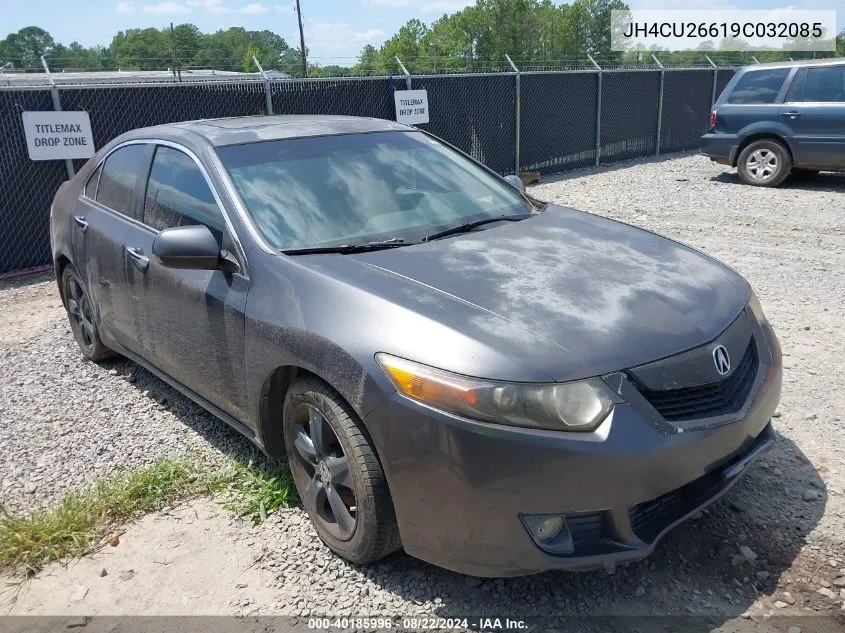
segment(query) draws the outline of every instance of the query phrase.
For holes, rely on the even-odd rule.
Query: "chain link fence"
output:
[[[734,73],[732,69],[650,69],[638,70],[576,70],[565,72],[513,72],[290,80],[271,79],[159,84],[57,86],[62,110],[84,110],[89,113],[95,144],[99,148],[121,133],[135,128],[201,118],[274,114],[339,114],[395,119],[393,92],[409,87],[427,90],[431,122],[418,127],[433,133],[503,175],[523,170],[550,173],[650,154],[695,148],[705,128],[711,105]],[[55,192],[68,175],[63,161],[31,161],[27,152],[20,112],[54,109],[49,86],[0,87],[0,217],[4,229],[0,236],[0,274],[50,264],[49,209]],[[76,170],[85,161],[74,161]]]

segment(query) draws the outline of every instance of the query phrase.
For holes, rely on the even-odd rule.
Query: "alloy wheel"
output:
[[[336,435],[322,413],[314,405],[302,403],[295,409],[293,430],[294,458],[291,468],[305,486],[301,486],[303,502],[311,513],[332,536],[343,541],[349,540],[355,532],[357,520],[357,506],[352,476],[348,459]]]
[[[753,151],[746,161],[746,170],[753,179],[759,181],[766,181],[773,177],[777,172],[779,168],[778,158],[776,153],[768,149],[763,148]]]
[[[95,341],[95,333],[93,315],[91,304],[83,287],[74,274],[68,278],[66,288],[67,309],[72,323],[74,325],[84,347],[89,348],[93,348]]]

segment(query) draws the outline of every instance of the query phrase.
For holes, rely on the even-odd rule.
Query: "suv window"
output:
[[[770,104],[774,102],[790,70],[789,68],[752,70],[743,74],[734,87],[728,99],[729,104]]]
[[[139,175],[145,165],[147,146],[143,144],[133,144],[121,148],[111,153],[103,165],[96,193],[96,200],[105,206],[126,215],[133,216],[133,196]]]
[[[191,158],[182,152],[166,146],[157,146],[147,186],[143,219],[145,224],[158,230],[182,226],[202,224],[210,228],[220,240],[225,225],[223,217],[211,190],[201,170]]]
[[[831,66],[827,67],[808,68],[805,81],[802,102],[845,102],[845,66]]]

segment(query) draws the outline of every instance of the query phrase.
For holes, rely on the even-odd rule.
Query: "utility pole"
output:
[[[181,70],[178,66],[178,62],[176,42],[175,31],[174,26],[172,21],[170,25],[172,44],[173,75],[175,80],[177,71],[178,73],[178,81],[181,82]]]
[[[307,78],[307,68],[306,53],[303,29],[302,24],[301,12],[300,5],[300,1],[296,0],[296,11],[297,11],[300,40],[302,64],[302,68],[303,76]]]

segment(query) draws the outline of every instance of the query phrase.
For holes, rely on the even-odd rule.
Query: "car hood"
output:
[[[349,259],[402,283],[367,284],[370,292],[393,294],[384,298],[413,306],[408,296],[426,297],[419,305],[440,304],[434,316],[453,328],[475,336],[492,333],[518,364],[533,366],[560,381],[601,374],[651,362],[706,343],[723,331],[745,307],[751,288],[730,268],[691,248],[630,225],[551,204],[546,211],[528,219],[429,243],[336,258],[339,276],[349,275]]]

